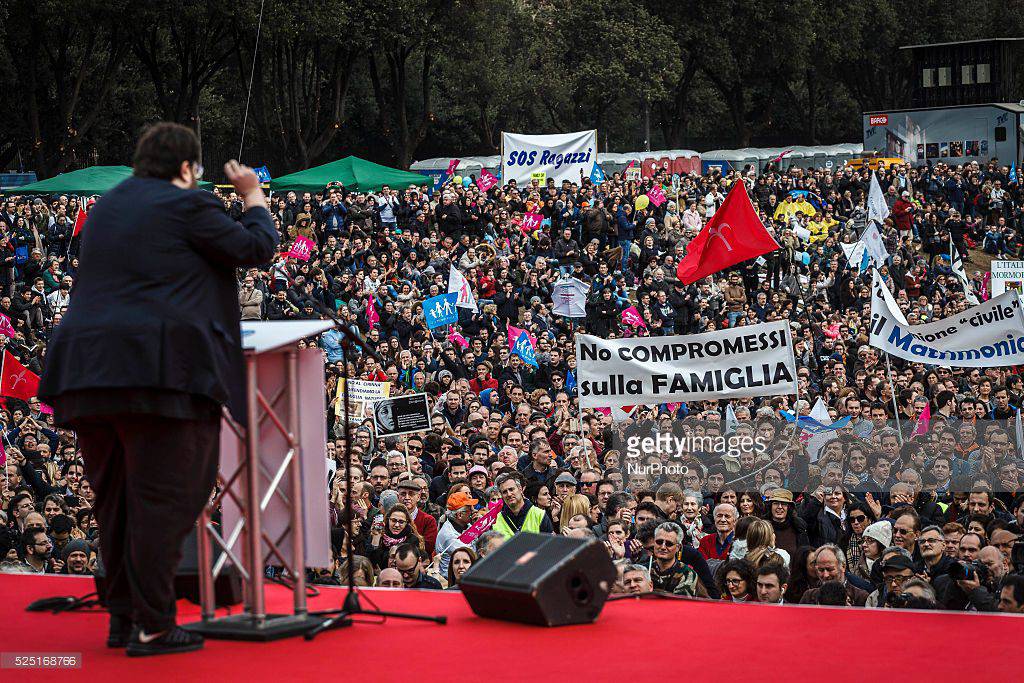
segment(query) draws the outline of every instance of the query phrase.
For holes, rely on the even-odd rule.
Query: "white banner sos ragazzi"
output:
[[[579,183],[582,177],[589,177],[596,159],[596,130],[548,135],[526,135],[502,132],[502,181],[516,180],[518,184],[529,183],[533,174],[544,173],[546,179],[553,179],[557,185],[564,180]]]

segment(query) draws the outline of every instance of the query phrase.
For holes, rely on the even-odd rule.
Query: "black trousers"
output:
[[[84,457],[86,474],[96,492],[95,513],[99,525],[101,557],[106,570],[108,607],[112,615],[129,616],[149,634],[174,626],[176,613],[174,576],[181,557],[181,546],[211,494],[216,479],[219,451],[220,418],[176,419],[150,415],[127,415],[108,418],[90,418],[75,425]]]

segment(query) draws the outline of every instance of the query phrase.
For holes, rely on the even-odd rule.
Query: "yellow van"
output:
[[[895,165],[902,165],[908,163],[905,159],[900,158],[878,157],[863,157],[865,158],[853,159],[848,161],[846,166],[858,171],[865,167],[873,171],[883,170]]]

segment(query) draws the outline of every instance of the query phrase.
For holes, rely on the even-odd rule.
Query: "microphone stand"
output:
[[[350,517],[352,508],[351,457],[351,433],[349,428],[350,400],[349,382],[346,377],[343,388],[344,439],[344,471],[346,484],[344,520],[346,518],[345,539],[347,574],[347,592],[340,609],[326,610],[310,612],[312,616],[326,617],[322,622],[306,631],[303,637],[307,640],[312,640],[323,631],[349,626],[353,624],[352,615],[367,615],[381,617],[383,621],[388,617],[435,622],[439,624],[446,624],[446,616],[432,616],[393,612],[365,608],[361,606],[358,588],[355,584],[354,572],[352,530]],[[346,338],[341,343],[343,368],[348,371],[348,352],[351,344],[355,343],[376,360],[383,364],[383,360],[379,356],[362,337],[342,323],[335,314],[319,301],[314,299],[317,307],[341,329]]]

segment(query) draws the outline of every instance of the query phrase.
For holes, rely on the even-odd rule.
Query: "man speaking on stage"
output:
[[[177,627],[173,581],[183,541],[212,492],[218,466],[221,405],[227,404],[237,419],[245,416],[236,268],[267,263],[279,241],[255,172],[233,161],[225,165],[225,173],[246,207],[238,223],[227,215],[217,197],[196,187],[202,175],[200,142],[191,129],[172,123],[158,123],[145,132],[134,151],[134,175],[103,196],[93,207],[83,229],[79,271],[70,305],[51,342],[39,396],[53,406],[58,424],[76,429],[88,476],[96,491],[95,514],[99,523],[101,558],[107,577],[106,598],[110,613],[109,647],[126,647],[130,657],[201,649],[204,639]]]

